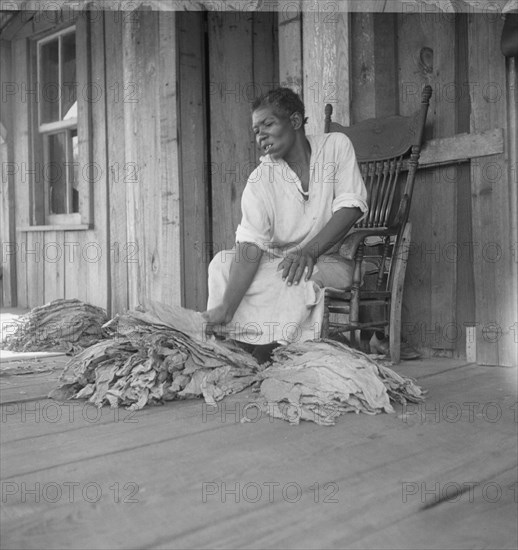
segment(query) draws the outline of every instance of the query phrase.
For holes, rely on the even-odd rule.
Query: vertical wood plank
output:
[[[404,327],[414,344],[427,348],[452,349],[455,341],[451,332],[455,326],[456,259],[450,260],[446,253],[456,238],[456,191],[451,182],[456,180],[452,169],[439,168],[418,175],[409,219],[413,222],[413,247],[409,258],[407,282],[403,313]],[[424,138],[452,136],[455,132],[455,105],[444,92],[447,86],[455,82],[454,77],[455,65],[450,61],[455,44],[455,34],[454,19],[450,17],[438,19],[432,15],[408,14],[398,16],[399,101],[400,113],[404,115],[410,114],[418,108],[423,84],[432,84],[433,92],[428,120],[429,124]]]
[[[161,212],[159,216],[161,232],[160,249],[161,257],[159,279],[161,301],[167,304],[182,305],[182,262],[180,204],[179,154],[177,110],[178,106],[177,89],[177,47],[176,16],[175,12],[160,12],[159,17],[159,46],[158,51],[160,79],[159,84],[159,95],[160,148],[158,152],[160,160],[161,201]]]
[[[356,123],[376,116],[376,93],[375,80],[377,76],[375,60],[374,13],[352,13],[351,18],[351,123]]]
[[[90,144],[92,157],[97,170],[93,174],[93,202],[90,196],[93,207],[93,213],[94,231],[76,232],[81,250],[81,261],[73,264],[76,269],[75,275],[81,277],[77,270],[87,269],[86,296],[87,302],[109,309],[110,303],[109,263],[108,220],[107,214],[108,210],[107,178],[108,174],[107,159],[106,126],[107,122],[106,111],[105,53],[104,32],[104,24],[105,12],[97,12],[90,25],[91,41],[91,77],[96,89],[101,91],[100,96],[90,102],[92,126],[91,140]]]
[[[134,11],[123,23],[123,41],[124,45],[123,64],[124,81],[137,85],[138,97],[137,102],[124,104],[126,155],[126,162],[135,165],[135,179],[128,184],[127,205],[128,242],[134,243],[137,262],[128,263],[129,299],[131,308],[145,296],[158,300],[165,299],[179,304],[181,300],[179,201],[176,112],[176,58],[174,15],[166,16],[161,27],[158,12]]]
[[[278,61],[279,54],[278,45],[277,16],[275,12],[257,12],[253,14],[252,23],[252,50],[253,74],[252,72],[253,84],[245,93],[246,100],[251,103],[254,98],[270,90],[279,86]]]
[[[134,246],[137,252],[137,262],[128,262],[128,307],[133,308],[139,304],[139,292],[142,286],[139,264],[142,257],[142,244],[139,237],[138,228],[140,224],[138,205],[138,176],[140,176],[140,168],[138,164],[138,144],[136,140],[138,129],[138,122],[136,118],[136,102],[124,101],[124,134],[126,166],[134,166],[136,170],[132,171],[132,177],[127,177],[126,194],[127,242]],[[137,29],[136,18],[138,14],[134,12],[123,18],[122,27],[123,71],[123,82],[137,87],[140,83],[136,63],[135,45]],[[141,90],[137,88],[138,92],[137,101],[142,98]]]
[[[278,38],[279,60],[279,77],[280,85],[284,87],[288,87],[300,95],[303,90],[302,53],[302,26],[300,1],[284,0],[279,1]]]
[[[235,241],[235,231],[241,218],[240,200],[248,175],[255,166],[255,144],[251,128],[250,104],[247,100],[246,90],[253,86],[252,13],[210,12],[208,16],[209,62],[209,87],[211,141],[210,160],[213,217],[212,224],[213,252],[231,248]]]
[[[16,237],[16,242],[19,246],[16,257],[17,297],[18,306],[24,308],[29,307],[27,283],[27,234],[21,232],[18,228],[30,225],[29,209],[30,201],[30,184],[27,173],[30,159],[29,154],[29,118],[27,97],[22,98],[21,92],[15,95],[13,119],[17,123],[13,125],[13,142],[14,146],[13,155],[15,166],[15,172],[13,180],[14,190]],[[28,56],[27,39],[21,39],[12,42],[12,65],[13,81],[17,84],[19,91],[23,85],[29,90]]]
[[[375,62],[375,116],[379,117],[391,115],[398,113],[399,107],[398,101],[397,42],[397,16],[393,13],[375,13],[373,19],[374,58]]]
[[[208,172],[206,114],[206,108],[203,12],[178,12],[179,76],[180,149],[182,190],[183,266],[183,306],[194,309],[205,310],[207,302],[207,246],[210,236]]]
[[[477,332],[477,364],[515,366],[516,350],[515,333],[516,313],[516,280],[512,281],[513,265],[513,247],[516,242],[516,235],[511,235],[513,210],[516,214],[516,205],[511,205],[513,193],[509,179],[508,151],[504,154],[471,160],[471,190],[473,214],[473,240],[478,249],[477,260],[474,265]],[[505,59],[500,51],[499,44],[503,23],[500,18],[489,18],[483,14],[468,14],[470,94],[472,103],[471,132],[501,127],[508,128],[506,101]]]
[[[88,288],[88,281],[90,276],[89,269],[90,264],[86,259],[94,256],[97,251],[94,240],[94,246],[89,246],[90,240],[86,235],[93,235],[92,231],[85,232],[66,231],[63,238],[64,254],[64,288],[65,298],[76,298],[85,302],[91,300]],[[106,303],[92,302],[97,305],[106,309]]]
[[[2,139],[0,139],[0,163],[1,177],[0,200],[0,245],[2,253],[0,306],[5,307],[11,307],[16,305],[16,249],[14,183],[14,153],[12,116],[14,109],[14,98],[12,93],[7,93],[9,85],[13,93],[16,87],[12,71],[12,51],[10,42],[0,40],[0,78],[5,87],[4,91],[5,96],[0,104],[0,123],[2,127]]]
[[[258,12],[253,14],[252,25],[252,61],[253,65],[252,80],[252,85],[247,87],[245,94],[245,98],[250,107],[255,98],[279,86],[278,63],[278,45],[277,18],[275,13],[269,12]],[[259,165],[261,153],[255,146],[254,150],[255,156],[255,163]],[[241,178],[248,176],[248,174],[242,173]],[[252,88],[255,93],[249,93]],[[249,110],[249,121],[251,115]]]
[[[42,238],[43,244],[42,255],[44,282],[44,302],[47,303],[53,300],[65,298],[65,284],[64,280],[65,274],[65,258],[64,235],[64,231],[47,231],[42,233]]]
[[[475,325],[476,316],[475,311],[475,294],[473,264],[473,256],[469,253],[465,243],[471,243],[473,239],[471,224],[472,217],[471,198],[470,164],[464,163],[456,167],[457,205],[456,213],[457,219],[457,235],[456,240],[457,250],[456,311],[457,337],[455,343],[455,356],[471,355],[465,359],[475,361],[472,355],[476,348],[470,340],[472,336],[469,327]],[[467,14],[456,14],[456,74],[455,81],[458,90],[462,90],[456,103],[456,133],[470,133],[470,117],[471,105],[469,93],[464,84],[469,81],[468,68],[468,41]]]
[[[158,14],[143,10],[134,13],[136,21],[135,32],[135,61],[138,78],[139,98],[135,112],[135,142],[137,146],[136,164],[138,169],[137,182],[138,187],[135,204],[137,211],[137,233],[139,237],[139,266],[141,285],[139,296],[139,302],[144,297],[161,300],[159,280],[161,268],[161,192],[159,164],[160,152],[159,87],[159,68],[158,49],[159,45],[158,28]]]
[[[128,247],[126,202],[127,180],[132,171],[126,163],[124,133],[124,102],[128,99],[132,99],[128,94],[132,83],[125,83],[123,72],[122,31],[122,14],[118,12],[105,12],[106,75],[106,86],[107,100],[106,105],[107,127],[108,200],[109,204],[109,247],[111,299],[111,309],[113,313],[121,312],[128,308]]]
[[[324,108],[327,103],[332,103],[335,113],[335,119],[345,125],[350,125],[349,37],[350,28],[349,21],[349,12],[333,13],[305,11],[303,15],[303,95],[308,119],[307,132],[311,134],[322,133],[324,124]]]
[[[512,319],[513,313],[513,307],[509,308],[508,318],[509,328],[514,335],[512,342],[508,337],[506,343],[502,346],[501,363],[507,365],[518,365],[518,237],[518,113],[518,58],[506,58],[506,69],[508,140],[507,145],[509,153],[508,172],[508,183],[510,216],[509,233],[509,245],[511,257],[511,268],[509,276],[509,284],[510,304],[514,304],[514,320]]]
[[[353,123],[370,118],[398,114],[397,40],[396,35],[396,15],[391,13],[353,13],[351,18],[351,119]]]
[[[44,286],[45,276],[44,269],[45,265],[44,256],[44,233],[40,231],[32,231],[26,233],[25,248],[25,253],[22,252],[22,263],[25,263],[27,275],[27,307],[32,308],[44,304]]]

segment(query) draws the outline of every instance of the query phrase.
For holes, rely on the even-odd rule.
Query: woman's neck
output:
[[[310,163],[311,153],[311,146],[303,131],[297,134],[296,141],[294,145],[286,155],[284,159],[292,169],[306,167],[308,167]]]

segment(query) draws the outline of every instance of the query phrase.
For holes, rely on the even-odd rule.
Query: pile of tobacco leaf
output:
[[[243,350],[230,340],[221,341],[205,335],[203,315],[193,311],[149,301],[144,307],[118,315],[103,327],[109,332],[110,338],[93,345],[71,359],[60,379],[61,385],[48,396],[56,399],[85,398],[98,406],[108,403],[113,407],[125,406],[133,410],[138,410],[149,404],[157,404],[164,401],[204,396],[208,403],[214,403],[225,396],[242,390],[252,384],[260,368],[253,356]]]
[[[59,299],[35,308],[26,314],[10,322],[4,329],[6,336],[3,346],[6,350],[22,352],[49,351],[76,352],[100,341],[106,336],[102,327],[108,320],[105,310],[76,299]]]
[[[262,380],[260,390],[263,398],[264,410],[273,416],[297,424],[302,420],[310,420],[322,425],[334,425],[336,417],[347,412],[374,414],[382,412],[394,412],[390,401],[402,403],[423,401],[424,393],[411,379],[402,377],[391,369],[376,362],[369,356],[346,345],[332,340],[297,342],[276,349],[273,356],[272,365],[260,373],[258,377]]]
[[[411,380],[400,376],[389,368],[377,363],[370,357],[343,344],[329,340],[300,342],[276,348],[270,365],[260,366],[253,356],[230,340],[220,340],[205,334],[202,314],[193,311],[149,301],[137,309],[118,315],[103,326],[109,337],[86,349],[71,359],[60,379],[61,385],[48,396],[57,399],[84,398],[97,405],[123,406],[135,410],[165,401],[203,396],[208,403],[214,405],[227,395],[241,391],[255,383],[260,384],[261,401],[267,413],[295,424],[302,420],[310,420],[322,425],[332,425],[340,414],[350,412],[374,414],[393,411],[390,401],[403,403],[423,401],[423,391]]]

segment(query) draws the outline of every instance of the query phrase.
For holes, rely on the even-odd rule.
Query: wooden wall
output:
[[[26,25],[11,43],[12,81],[16,83],[18,92],[12,99],[13,119],[17,121],[12,131],[13,148],[12,161],[15,167],[13,194],[15,209],[16,239],[16,287],[14,293],[18,307],[30,308],[58,298],[73,297],[104,307],[108,306],[108,266],[109,244],[106,238],[106,205],[108,201],[106,190],[106,173],[103,162],[104,132],[93,128],[100,120],[104,120],[104,101],[91,101],[87,106],[81,105],[78,115],[79,124],[78,131],[81,166],[92,167],[95,159],[95,180],[93,184],[81,169],[81,189],[92,186],[93,201],[91,207],[94,224],[93,229],[65,230],[54,226],[39,230],[31,229],[31,210],[34,206],[30,182],[41,185],[41,174],[34,170],[35,154],[29,130],[35,116],[33,97],[28,91],[36,89],[31,73],[30,39],[37,37],[41,33],[68,24],[58,20],[54,23],[47,17],[36,23]],[[98,84],[103,84],[103,65],[98,60],[104,58],[101,26],[92,22],[92,29],[88,31],[89,22],[84,18],[77,21],[78,62],[77,67],[78,90],[87,95],[86,86],[92,80]],[[93,149],[86,145],[93,140]]]
[[[28,231],[31,199],[27,170],[34,156],[28,132],[32,111],[20,95],[11,97],[13,117],[10,138],[16,146],[0,145],[0,153],[20,168],[6,186],[15,192],[14,202],[2,183],[2,213],[11,212],[16,224],[16,266],[4,266],[3,294],[8,281],[15,284],[19,307],[31,307],[57,297],[77,297],[105,307],[112,313],[135,305],[144,296],[203,309],[208,239],[217,249],[230,246],[239,217],[239,198],[246,179],[241,172],[257,160],[251,134],[241,122],[249,117],[249,102],[241,101],[254,84],[279,81],[303,93],[309,119],[308,132],[322,132],[324,104],[333,103],[337,119],[346,123],[397,112],[405,115],[416,109],[422,84],[431,83],[433,92],[422,162],[412,207],[413,239],[405,286],[403,333],[412,344],[429,354],[465,356],[467,325],[475,326],[476,340],[470,344],[479,364],[516,364],[517,279],[516,274],[516,169],[510,149],[511,112],[516,119],[516,84],[498,47],[503,20],[490,14],[394,13],[343,13],[332,10],[300,11],[295,1],[278,2],[278,56],[275,47],[265,50],[264,34],[271,23],[250,14],[209,14],[205,25],[202,13],[179,16],[172,12],[106,12],[78,21],[78,38],[82,54],[78,69],[79,82],[94,82],[101,96],[82,105],[80,143],[82,162],[95,161],[98,171],[92,186],[92,229],[75,230]],[[11,81],[29,84],[29,38],[38,30],[34,25],[17,33],[2,54],[11,60]],[[3,217],[2,242],[14,227]],[[2,63],[3,79],[9,63]]]
[[[1,40],[0,45],[0,79],[2,83],[4,97],[0,103],[0,163],[1,177],[0,200],[0,242],[2,257],[0,277],[0,307],[10,307],[16,304],[14,298],[16,286],[16,264],[14,260],[16,244],[15,237],[14,182],[13,145],[13,100],[12,93],[15,89],[15,84],[11,78],[12,59],[11,54],[11,43]]]
[[[181,304],[180,193],[177,144],[176,49],[175,12],[92,12],[77,19],[78,62],[78,87],[85,94],[79,103],[78,124],[81,166],[91,166],[93,178],[82,185],[91,185],[91,229],[65,230],[58,227],[39,231],[29,230],[31,197],[27,168],[34,158],[28,128],[32,114],[30,102],[19,95],[13,99],[14,118],[17,122],[13,129],[13,161],[20,169],[14,175],[16,230],[16,291],[18,306],[31,308],[56,298],[73,297],[104,307],[111,314],[137,305],[144,296],[170,303]],[[12,80],[22,85],[29,85],[29,38],[35,38],[34,26],[30,25],[12,40]]]
[[[232,248],[235,241],[235,232],[241,217],[241,196],[248,177],[260,161],[251,126],[251,104],[255,97],[278,85],[277,13],[265,12],[234,12],[178,13],[180,90],[180,158],[182,183],[183,245],[184,305],[201,310],[205,309],[207,301],[207,271],[210,258],[219,251]]]
[[[417,109],[423,84],[432,84],[433,92],[425,138],[429,142],[417,180],[410,218],[413,224],[412,243],[406,277],[403,316],[403,335],[426,354],[465,357],[467,328],[475,326],[476,340],[468,343],[479,364],[517,365],[516,327],[518,294],[515,261],[516,178],[516,169],[509,165],[509,149],[505,139],[509,126],[509,95],[506,90],[506,61],[498,48],[503,18],[486,14],[416,13],[369,13],[337,14],[323,22],[324,13],[315,23],[316,12],[292,12],[280,29],[280,73],[287,85],[297,84],[300,76],[305,104],[316,121],[308,125],[309,132],[322,131],[324,106],[329,102],[342,113],[334,118],[346,123],[396,113],[407,115]],[[300,73],[283,65],[300,46],[303,52]],[[338,90],[337,97],[325,98],[324,90]],[[320,82],[320,94],[315,96],[313,82]]]
[[[259,154],[251,127],[251,105],[254,99],[274,87],[278,81],[275,14],[266,12],[251,13],[247,12],[210,12],[208,16],[209,66],[208,101],[209,105],[211,194],[212,210],[212,240],[215,252],[232,248],[235,242],[235,231],[241,219],[241,196],[249,175],[259,163]]]

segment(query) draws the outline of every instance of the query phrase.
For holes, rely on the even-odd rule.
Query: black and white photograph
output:
[[[187,549],[518,550],[518,0],[0,0],[0,550],[180,550]]]

